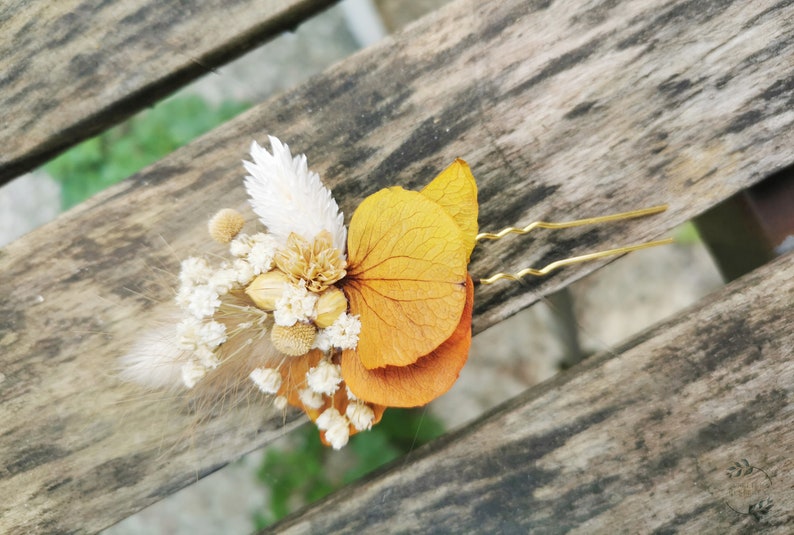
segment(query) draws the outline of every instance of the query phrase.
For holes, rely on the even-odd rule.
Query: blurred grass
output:
[[[290,434],[288,447],[269,447],[258,470],[258,480],[270,489],[270,499],[265,509],[254,516],[257,531],[275,522],[304,505],[320,499],[347,484],[398,458],[444,433],[443,425],[423,409],[387,409],[380,423],[370,430],[354,435],[344,450],[336,451],[322,445],[316,425],[308,424]]]
[[[700,236],[693,222],[687,220],[687,222],[677,227],[673,232],[673,236],[676,243],[690,245],[700,242]]]
[[[166,100],[111,129],[74,147],[45,165],[43,169],[62,184],[61,200],[64,211],[96,193],[124,179],[248,108],[248,104],[236,102],[226,102],[214,107],[198,96],[182,96]]]

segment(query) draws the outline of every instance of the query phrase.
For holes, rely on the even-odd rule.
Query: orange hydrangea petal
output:
[[[306,388],[306,373],[320,361],[324,355],[320,350],[313,350],[308,353],[298,357],[289,358],[279,367],[282,377],[282,384],[277,394],[286,397],[289,404],[305,412],[313,422],[327,409],[333,406],[344,416],[349,401],[344,383],[340,384],[339,388],[332,398],[326,396],[324,404],[316,409],[304,406],[299,397],[299,391]],[[380,422],[386,407],[375,404],[369,404],[374,413],[373,425]],[[351,437],[359,431],[351,424],[349,429]],[[330,445],[325,438],[325,433],[321,431],[320,436],[324,444]]]
[[[462,231],[466,246],[468,258],[473,250],[478,229],[478,207],[476,182],[467,163],[463,160],[458,158],[444,170],[420,192],[441,206],[455,221]]]
[[[299,391],[303,389],[307,388],[306,373],[313,367],[315,367],[325,354],[322,351],[315,349],[302,356],[296,357],[286,357],[284,363],[279,367],[282,377],[282,384],[277,394],[286,397],[289,404],[306,412],[314,421],[319,414],[309,414],[309,408],[303,406],[299,396]]]
[[[466,298],[465,284],[468,253],[458,225],[444,209],[421,193],[394,186],[375,193],[363,201],[352,216],[348,236],[348,274],[342,284],[349,301],[351,314],[359,314],[362,326],[356,351],[363,366],[368,369],[411,364],[437,347],[452,334],[458,324]]]
[[[375,404],[397,407],[409,407],[422,406],[448,391],[457,379],[462,368],[466,362],[471,341],[471,323],[473,303],[473,282],[468,276],[466,287],[466,303],[456,329],[450,337],[431,353],[417,360],[414,364],[402,367],[392,366],[370,370],[363,366],[356,351],[349,350],[343,351],[341,363],[342,375],[348,387],[359,398]]]

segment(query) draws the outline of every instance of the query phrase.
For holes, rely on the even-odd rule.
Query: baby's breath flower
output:
[[[179,276],[180,282],[183,287],[190,287],[203,284],[207,282],[212,274],[212,270],[205,259],[197,257],[189,257],[181,262],[180,272]]]
[[[308,170],[304,154],[293,158],[287,145],[281,143],[277,138],[270,136],[272,154],[253,141],[251,149],[252,162],[243,162],[249,174],[244,181],[254,211],[268,230],[280,244],[285,245],[289,236],[293,232],[312,241],[323,229],[331,234],[333,246],[343,253],[346,245],[346,232],[342,215],[329,190],[323,186],[317,173]]]
[[[332,346],[342,349],[356,349],[361,328],[361,324],[358,316],[352,316],[346,313],[342,313],[334,323],[323,331],[328,338]]]
[[[193,351],[201,345],[201,337],[199,333],[199,330],[201,326],[201,321],[193,317],[189,317],[182,320],[177,326],[177,347],[182,350],[189,351]]]
[[[248,285],[255,275],[253,267],[247,261],[240,259],[235,259],[232,266],[236,276],[236,281],[239,285],[243,286]]]
[[[328,351],[333,347],[330,338],[326,332],[326,329],[320,329],[317,333],[312,348],[316,348],[324,352]]]
[[[339,365],[332,364],[329,360],[323,359],[318,362],[317,366],[313,367],[306,373],[307,385],[311,390],[320,394],[328,395],[332,395],[337,391],[342,380],[341,369]]]
[[[196,361],[191,360],[185,363],[182,367],[182,381],[187,388],[193,388],[197,383],[206,373],[206,368]]]
[[[318,417],[315,422],[316,426],[321,430],[325,431],[334,425],[345,421],[345,417],[334,407],[330,407],[324,411]]]
[[[301,389],[298,393],[300,401],[307,407],[313,409],[318,409],[323,406],[324,403],[322,395],[309,389]]]
[[[249,375],[249,377],[259,389],[261,392],[268,394],[276,394],[281,386],[282,382],[282,377],[279,371],[273,368],[255,368]]]
[[[226,341],[226,328],[224,324],[215,321],[211,321],[201,325],[198,332],[202,344],[211,349],[213,349]]]
[[[277,242],[270,236],[263,233],[258,233],[252,237],[253,243],[247,256],[247,260],[254,270],[254,274],[267,273],[273,266],[273,261],[277,248]]]
[[[183,307],[188,313],[197,318],[211,317],[220,305],[220,301],[218,293],[212,286],[206,284],[194,287],[186,294],[187,303],[187,307]]]
[[[208,369],[216,369],[221,363],[215,351],[206,346],[199,346],[194,352],[195,357],[201,365]]]
[[[277,300],[274,312],[274,319],[277,325],[290,326],[294,324],[298,321],[304,321],[311,320],[314,315],[315,306],[318,298],[316,294],[307,291],[304,285],[296,285],[286,284],[283,295]]]
[[[366,429],[371,429],[374,418],[374,412],[372,408],[365,404],[361,403],[349,403],[345,413],[350,422],[358,431],[362,431]]]
[[[325,439],[329,442],[333,449],[338,450],[344,447],[349,442],[350,433],[349,424],[346,422],[341,422],[332,426],[332,427],[325,431]]]
[[[238,284],[238,275],[237,270],[227,265],[223,265],[220,269],[216,270],[211,276],[207,284],[214,289],[219,295],[225,295]]]
[[[278,410],[283,410],[287,407],[288,403],[288,399],[284,396],[276,396],[273,401],[274,407]]]
[[[240,234],[230,242],[229,247],[230,253],[234,256],[240,258],[246,258],[250,251],[254,241],[248,234]]]
[[[315,423],[319,429],[325,431],[325,437],[334,449],[341,449],[349,441],[349,427],[350,423],[345,416],[341,415],[337,409],[333,408],[329,408],[322,413],[317,419]]]

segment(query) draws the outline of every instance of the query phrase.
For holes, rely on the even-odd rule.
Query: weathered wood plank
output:
[[[0,10],[0,104],[4,117],[0,124],[0,184],[33,168],[64,149],[106,129],[212,69],[287,30],[334,2],[330,0],[215,0],[190,3],[130,0],[64,0],[60,1],[4,2]]]
[[[295,91],[265,103],[150,168],[0,251],[0,371],[5,430],[0,436],[0,530],[8,532],[95,531],[162,497],[244,452],[266,443],[281,428],[281,416],[254,404],[197,422],[183,402],[135,395],[120,386],[113,373],[114,362],[171,294],[161,271],[174,273],[181,257],[210,250],[205,234],[206,218],[222,206],[246,209],[239,164],[251,139],[274,133],[308,156],[349,215],[362,197],[386,185],[420,186],[457,155],[469,160],[480,183],[481,225],[488,229],[539,219],[567,219],[669,202],[672,210],[653,219],[598,228],[514,238],[476,250],[471,269],[476,276],[655,237],[777,169],[794,163],[794,117],[787,103],[794,97],[794,6],[789,2],[673,1],[661,7],[640,0],[611,2],[481,2],[461,0],[435,13],[401,35],[352,58]],[[591,263],[539,280],[477,289],[475,329],[479,331],[600,266]]]
[[[379,477],[347,489],[272,529],[285,533],[407,533],[429,531],[447,533],[745,533],[791,533],[794,522],[794,367],[790,366],[794,350],[794,254],[789,254],[724,288],[676,318],[659,325],[612,352],[602,354],[515,399],[468,428],[412,454],[411,463],[401,461]],[[747,514],[749,506],[769,497],[775,502],[762,523],[731,510],[728,505]],[[743,458],[768,473],[770,480],[757,470],[743,478],[729,478],[726,469]]]

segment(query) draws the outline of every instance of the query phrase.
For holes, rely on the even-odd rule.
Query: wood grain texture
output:
[[[4,429],[0,439],[0,532],[95,532],[269,440],[282,429],[282,416],[252,400],[239,410],[218,409],[198,423],[184,399],[162,399],[123,388],[114,375],[115,360],[163,310],[181,257],[215,251],[205,234],[206,219],[221,207],[236,207],[255,220],[246,205],[240,163],[251,140],[275,133],[308,158],[333,191],[347,217],[363,197],[386,185],[421,186],[459,155],[469,161],[480,186],[480,227],[490,230],[540,219],[561,220],[616,212],[669,201],[671,210],[650,219],[588,229],[539,233],[485,245],[474,252],[471,270],[475,277],[655,237],[778,169],[794,163],[794,117],[789,104],[794,98],[794,4],[774,1],[678,0],[661,5],[640,0],[577,2],[482,2],[459,0],[430,15],[401,35],[359,54],[294,91],[268,101],[0,251],[0,363]],[[477,288],[474,327],[479,332],[604,264],[594,263],[564,270],[545,279]]]
[[[59,152],[106,129],[225,62],[238,56],[284,31],[290,30],[309,16],[332,4],[334,0],[214,0],[197,2],[119,1],[100,0],[28,1],[13,0],[0,6],[0,105],[4,117],[0,124],[0,184],[34,168]]]
[[[379,477],[340,492],[303,513],[272,528],[281,533],[683,533],[791,533],[794,522],[794,369],[791,365],[793,350],[794,254],[789,254],[724,288],[676,318],[659,325],[611,352],[593,357],[574,370],[563,373],[496,410],[462,432],[444,438],[412,454],[410,464],[402,460]],[[742,458],[767,472],[769,480],[758,469],[741,478],[729,478],[727,469]],[[761,522],[746,514],[750,505],[771,497],[774,505]]]

